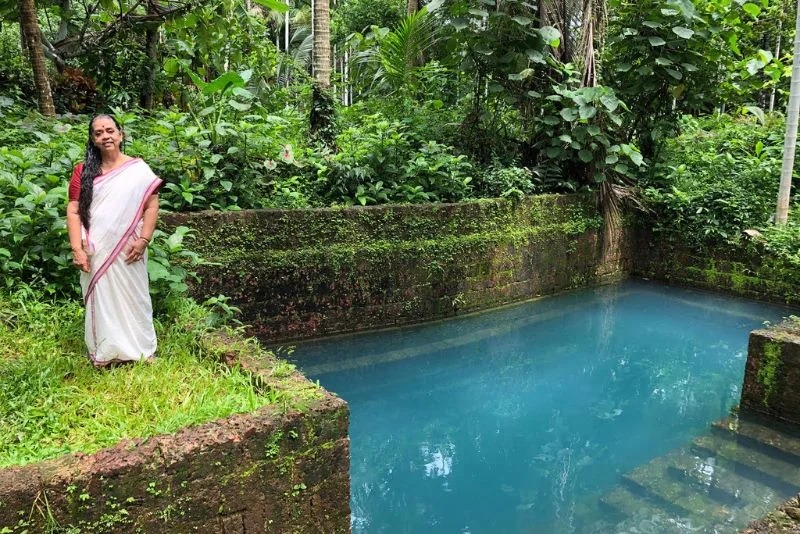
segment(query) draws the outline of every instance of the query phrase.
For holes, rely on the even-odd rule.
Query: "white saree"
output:
[[[125,253],[130,245],[138,239],[143,223],[143,211],[145,203],[162,182],[143,160],[136,158],[126,162],[118,168],[95,178],[89,231],[82,230],[83,245],[90,258],[90,273],[81,273],[81,285],[86,309],[85,326],[85,340],[89,353],[89,357],[97,367],[111,363],[151,358],[155,354],[157,343],[152,317],[152,306],[149,294],[146,251],[143,260],[125,264]]]

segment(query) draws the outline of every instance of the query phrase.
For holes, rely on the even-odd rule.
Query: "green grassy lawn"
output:
[[[11,295],[0,293],[0,467],[29,463],[76,451],[90,453],[114,444],[124,438],[145,437],[175,431],[180,428],[221,418],[235,413],[252,412],[265,405],[274,404],[277,409],[297,408],[319,393],[318,387],[294,380],[292,365],[272,358],[253,342],[234,343],[235,349],[262,356],[269,369],[270,379],[256,389],[251,374],[238,367],[231,368],[219,362],[219,352],[232,350],[229,343],[208,343],[207,311],[188,299],[177,301],[165,318],[155,321],[159,342],[158,357],[154,362],[130,364],[108,369],[95,369],[88,361],[83,341],[83,308],[79,302],[52,301],[28,291],[21,291]]]

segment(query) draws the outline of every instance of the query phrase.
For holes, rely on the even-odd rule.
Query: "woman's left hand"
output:
[[[144,253],[148,245],[148,241],[143,238],[139,238],[129,246],[126,252],[126,257],[125,261],[127,264],[131,264],[135,262],[140,261],[144,259]]]

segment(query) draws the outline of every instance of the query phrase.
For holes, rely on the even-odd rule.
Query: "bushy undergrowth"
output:
[[[772,223],[778,191],[783,149],[784,121],[778,116],[769,117],[763,125],[752,119],[718,116],[699,120],[687,117],[682,120],[683,134],[667,142],[659,162],[643,184],[645,197],[654,211],[649,218],[658,234],[680,237],[682,242],[692,247],[738,247],[748,243],[744,230],[757,229],[762,231],[767,249],[783,259],[797,262],[800,243],[800,228],[796,221],[783,228],[775,228]],[[800,202],[795,189],[793,205],[795,210],[800,209]]]
[[[83,309],[77,302],[48,299],[28,288],[14,293],[0,293],[0,467],[37,461],[76,451],[89,453],[114,444],[124,438],[143,437],[172,432],[180,428],[221,418],[236,413],[250,412],[272,403],[279,409],[294,406],[317,393],[312,389],[299,391],[297,386],[290,386],[285,390],[270,388],[255,389],[249,373],[223,365],[201,340],[214,324],[213,313],[187,299],[172,300],[172,307],[164,319],[155,323],[159,341],[158,358],[152,363],[131,364],[110,369],[96,370],[87,362],[83,340]],[[273,377],[277,383],[288,378],[294,369],[289,363],[275,362]],[[253,345],[247,349],[254,354],[260,349]]]

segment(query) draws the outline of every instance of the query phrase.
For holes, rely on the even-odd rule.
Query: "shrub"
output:
[[[763,126],[747,119],[723,116],[700,120],[689,118],[683,118],[683,133],[675,139],[668,141],[653,174],[643,181],[644,194],[654,211],[653,221],[657,232],[681,236],[682,241],[691,246],[738,245],[742,243],[744,229],[762,228],[768,225],[775,208],[781,165],[784,123],[774,116]]]

